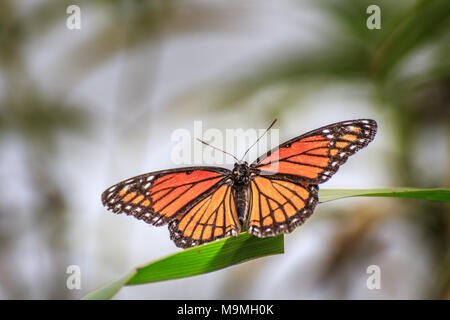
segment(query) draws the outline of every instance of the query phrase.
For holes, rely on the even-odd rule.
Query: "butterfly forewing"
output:
[[[215,167],[193,167],[154,172],[132,178],[121,182],[107,189],[102,195],[102,202],[109,209],[116,213],[124,213],[135,217],[153,225],[161,225],[165,224],[186,212],[210,193],[220,187],[225,181],[225,177],[229,170]]]
[[[278,147],[270,151],[263,157],[258,158],[251,166],[260,170],[262,175],[267,174],[269,175],[274,174],[281,176],[292,176],[308,184],[318,184],[327,181],[349,157],[372,141],[377,131],[377,125],[374,120],[366,119],[361,119],[341,122],[326,126],[290,140],[282,144]]]

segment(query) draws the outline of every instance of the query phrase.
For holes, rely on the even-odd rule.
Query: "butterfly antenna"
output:
[[[269,126],[263,134],[259,137],[258,138],[247,150],[244,154],[240,161],[242,161],[245,157],[248,152],[249,152],[252,147],[256,145],[261,138],[272,128],[275,123],[276,123],[277,119],[274,119],[270,126]]]
[[[227,152],[212,145],[198,138],[197,139],[198,141],[216,150],[223,152],[225,154],[229,155],[235,159],[237,161],[239,161],[235,156]]]

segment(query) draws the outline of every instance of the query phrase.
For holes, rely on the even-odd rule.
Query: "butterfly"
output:
[[[178,168],[147,173],[122,181],[104,191],[101,198],[104,206],[115,213],[124,213],[156,226],[168,224],[171,238],[178,247],[187,248],[231,236],[237,236],[243,228],[249,233],[262,238],[291,232],[312,214],[318,202],[318,185],[329,180],[350,155],[365,147],[373,140],[377,130],[377,122],[367,118],[340,122],[319,128],[289,140],[259,157],[251,164],[238,159],[232,170],[211,166],[202,166]],[[267,131],[274,125],[275,120]]]

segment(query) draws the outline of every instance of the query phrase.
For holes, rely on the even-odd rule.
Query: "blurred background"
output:
[[[397,1],[353,0],[260,0],[230,1],[122,0],[112,1],[0,0],[0,299],[77,299],[94,289],[127,273],[131,268],[179,250],[172,242],[166,227],[156,228],[127,216],[110,214],[102,206],[99,195],[109,186],[131,176],[176,166],[171,162],[172,132],[181,128],[193,132],[194,120],[200,120],[204,129],[266,128],[275,117],[281,141],[333,122],[359,118],[375,118],[380,126],[374,143],[351,158],[323,188],[450,187],[450,2],[446,0],[401,0]],[[417,200],[378,198],[352,198],[321,204],[307,223],[285,238],[285,254],[259,259],[201,276],[125,288],[115,298],[124,299],[450,299],[450,204]],[[81,290],[68,290],[66,284],[68,265],[79,265],[81,272]],[[368,30],[366,7],[375,4],[381,8],[381,30]],[[381,290],[369,290],[366,285],[368,265],[378,265],[381,270]],[[69,30],[66,25],[68,6],[74,4],[81,8],[81,29]]]

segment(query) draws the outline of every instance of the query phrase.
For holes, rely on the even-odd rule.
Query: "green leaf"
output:
[[[179,278],[191,276],[205,273],[224,268],[228,266],[259,257],[275,254],[279,254],[284,252],[284,239],[282,235],[276,237],[260,239],[247,233],[243,233],[238,237],[233,237],[201,246],[188,249],[149,264],[143,266],[139,268],[135,276],[127,284],[138,284]]]
[[[84,300],[104,300],[111,299],[123,286],[127,284],[127,283],[137,272],[137,270],[133,270],[130,272],[125,276],[98,289],[91,292],[82,298]]]
[[[143,266],[137,268],[122,278],[85,296],[83,299],[107,299],[111,298],[125,285],[139,284],[167,280],[180,278],[202,274],[220,269],[256,258],[276,254],[284,253],[284,240],[283,235],[261,239],[244,232],[240,236],[228,238],[181,251]]]
[[[110,299],[125,285],[133,285],[189,277],[214,271],[252,259],[275,254],[280,254],[284,252],[284,239],[282,235],[260,239],[243,231],[240,236],[228,238],[184,250],[136,268],[120,279],[109,284],[86,295],[83,299]],[[450,202],[450,189],[385,188],[387,189],[327,189],[319,191],[320,203],[348,197],[366,196],[373,197],[391,197],[410,198]]]
[[[383,189],[331,189],[319,190],[319,198],[321,203],[348,197],[358,197],[362,196],[373,197],[388,197],[411,198],[438,201],[450,202],[450,189],[439,188],[433,189],[400,188],[387,188]]]

